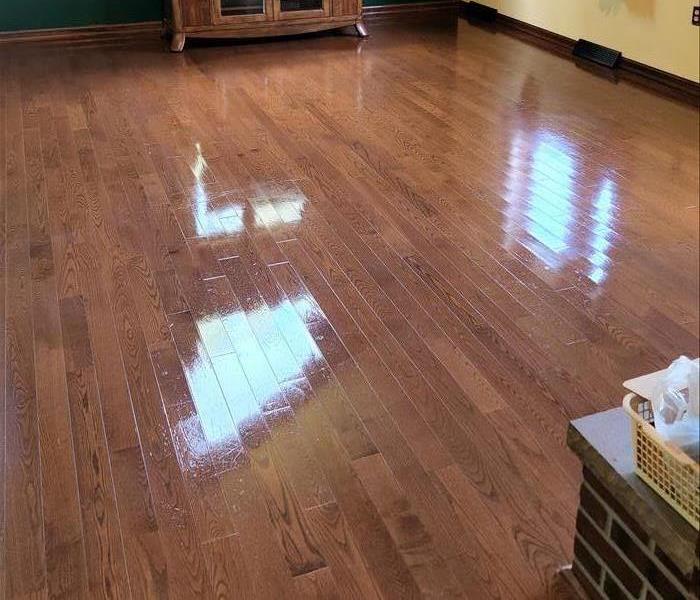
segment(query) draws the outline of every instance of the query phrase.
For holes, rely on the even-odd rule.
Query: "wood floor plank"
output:
[[[204,550],[211,579],[211,585],[213,593],[212,598],[216,599],[245,598],[254,596],[257,592],[246,569],[244,556],[240,540],[238,535],[231,535],[215,540],[205,545]]]
[[[252,590],[264,597],[297,597],[288,564],[282,553],[271,517],[266,510],[266,504],[250,461],[249,453],[241,453],[232,468],[220,475],[222,487],[233,516],[236,528],[240,533],[244,567],[250,579]]]
[[[227,402],[250,461],[250,467],[258,483],[261,501],[265,503],[274,534],[292,576],[297,576],[327,566],[311,533],[295,489],[303,491],[309,482],[302,475],[311,476],[310,488],[320,493],[320,498],[332,497],[319,476],[314,477],[315,465],[306,451],[301,438],[289,438],[282,427],[271,431],[271,426],[278,422],[294,423],[294,417],[288,405],[268,413],[264,412],[265,399],[256,396],[247,383],[245,367],[234,354],[214,358],[214,367],[222,387]],[[303,460],[302,464],[293,464],[294,454],[281,455],[291,445],[291,451]],[[276,392],[286,402],[281,390]],[[284,417],[277,414],[286,410]]]
[[[46,567],[42,501],[38,402],[36,393],[31,304],[31,270],[29,254],[29,234],[20,83],[16,64],[9,74],[6,95],[5,163],[4,168],[7,203],[5,207],[6,247],[6,279],[5,332],[6,338],[5,391],[5,512],[4,553],[5,594],[7,598],[46,594]]]
[[[343,512],[335,502],[313,508],[308,512],[307,517],[324,553],[334,584],[343,597],[352,598],[374,599],[378,597],[378,592],[363,562],[363,558],[353,538]],[[301,585],[303,590],[311,585],[303,581],[327,570],[321,569],[297,578],[297,586]]]
[[[146,342],[149,348],[155,348],[169,345],[171,340],[164,303],[160,295],[159,287],[155,276],[144,256],[133,256],[127,263],[129,279],[139,313],[140,321],[142,325]]]
[[[338,507],[331,503],[311,510],[310,515],[337,582],[353,598],[359,593],[371,598],[375,595],[361,568],[351,568],[358,559],[355,550],[355,545],[380,597],[420,597],[420,592],[386,527],[355,473],[347,456],[330,429],[317,402],[309,402],[304,410],[302,419],[317,432],[317,456],[338,500]],[[345,521],[354,543],[348,541],[345,531]],[[311,390],[307,382],[302,388],[307,396]],[[322,400],[324,392],[321,388],[318,395]]]
[[[65,364],[73,437],[76,459],[77,478],[82,512],[82,533],[85,545],[85,554],[88,560],[88,578],[90,594],[95,597],[108,597],[113,593],[129,596],[126,567],[119,512],[116,501],[109,454],[104,431],[98,386],[84,305],[80,297],[64,298],[60,303],[62,333],[66,350],[66,360]]]
[[[498,561],[511,576],[516,585],[506,583],[506,587],[511,593],[526,596],[552,581],[552,571],[558,568],[557,559],[547,555],[547,549],[535,553],[532,548],[539,547],[539,541],[524,531],[506,530],[473,494],[473,489],[465,480],[464,476],[452,467],[448,467],[438,472],[438,476],[452,495],[461,519],[467,520],[471,523],[469,529],[477,532],[477,540],[484,553],[493,557],[491,560]],[[507,578],[499,577],[501,586]]]
[[[405,497],[381,455],[377,454],[354,461],[353,466],[366,490],[380,513],[414,577],[424,597],[459,598],[463,597],[463,593],[457,580],[435,548],[434,543],[418,516],[412,511],[410,503]]]
[[[47,217],[46,192],[38,127],[25,128],[25,161],[28,176],[32,183],[27,189],[32,298],[32,320],[34,327],[34,360],[43,367],[36,373],[36,388],[42,464],[52,463],[56,468],[42,469],[43,514],[45,534],[47,574],[47,592],[51,596],[87,597],[87,573],[74,450],[71,429],[72,425],[66,378],[66,369],[56,283],[56,272]]]

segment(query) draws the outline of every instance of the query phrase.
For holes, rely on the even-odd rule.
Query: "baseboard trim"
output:
[[[161,21],[136,22],[135,23],[87,26],[60,28],[13,31],[0,32],[0,44],[8,43],[49,42],[59,41],[64,42],[86,42],[138,35],[156,33],[161,30]]]
[[[439,12],[456,14],[459,4],[459,0],[433,0],[431,1],[395,4],[376,6],[368,6],[363,8],[363,20],[370,21],[385,20],[399,20],[402,18],[408,18],[425,13],[432,13]]]
[[[563,56],[571,56],[576,41],[567,37],[502,14],[499,11],[496,22],[501,28],[524,40],[554,52]]]
[[[667,95],[672,96],[690,103],[696,106],[700,105],[700,83],[689,80],[624,57],[624,54],[617,69],[623,74],[625,79],[638,82]]]
[[[624,80],[632,82],[653,90],[660,94],[698,106],[700,102],[700,83],[695,82],[627,58],[623,54],[615,69],[610,69],[606,75],[616,80]],[[576,40],[564,36],[505,15],[499,12],[494,26],[511,35],[560,55],[574,60],[572,53]],[[460,9],[460,14],[465,14],[464,10]]]

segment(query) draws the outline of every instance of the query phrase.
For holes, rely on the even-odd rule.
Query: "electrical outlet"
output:
[[[696,26],[700,26],[700,6],[695,6],[693,7],[692,18],[692,24]]]

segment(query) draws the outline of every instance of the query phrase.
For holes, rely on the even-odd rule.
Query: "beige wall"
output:
[[[700,81],[700,27],[691,25],[691,14],[694,0],[478,0],[483,4],[498,8],[501,13],[574,39],[583,38],[621,51],[626,57],[695,81]]]

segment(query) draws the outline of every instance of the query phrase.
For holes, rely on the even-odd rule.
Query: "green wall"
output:
[[[162,0],[0,0],[0,31],[7,31],[42,28],[72,27],[99,24],[109,24],[159,20],[162,16]]]
[[[123,23],[160,20],[162,16],[162,0],[0,0],[0,31],[11,31],[29,29],[84,26],[89,25]],[[365,6],[372,6],[408,2],[412,0],[365,0]]]

